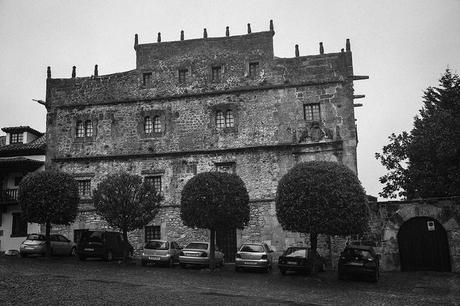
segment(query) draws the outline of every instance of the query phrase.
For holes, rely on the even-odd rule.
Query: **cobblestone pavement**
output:
[[[379,283],[371,283],[364,281],[339,281],[333,271],[321,273],[318,277],[299,275],[282,275],[276,270],[269,274],[254,272],[235,273],[231,264],[213,273],[208,270],[152,267],[143,267],[133,263],[127,265],[96,260],[81,262],[74,258],[21,258],[0,256],[0,305],[184,305],[350,305],[460,305],[460,275],[452,273],[421,272],[405,273],[400,272],[382,273]]]

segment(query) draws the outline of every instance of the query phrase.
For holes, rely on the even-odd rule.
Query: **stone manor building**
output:
[[[140,43],[135,35],[136,68],[132,70],[108,75],[98,75],[97,65],[93,77],[77,77],[74,66],[71,78],[62,79],[52,78],[49,67],[46,93],[47,121],[47,167],[54,167],[71,174],[77,179],[82,200],[77,220],[69,227],[60,229],[76,241],[82,230],[106,228],[106,224],[95,214],[91,196],[92,191],[107,174],[121,170],[140,175],[154,183],[164,196],[161,211],[144,229],[131,233],[130,238],[135,248],[141,248],[146,240],[156,238],[177,240],[181,246],[192,240],[207,238],[207,232],[186,227],[180,220],[180,195],[185,182],[198,173],[208,171],[226,171],[236,173],[245,183],[250,195],[251,216],[248,226],[242,230],[232,230],[217,234],[217,243],[224,251],[228,261],[232,261],[237,245],[247,241],[265,241],[277,252],[291,245],[305,243],[305,239],[298,234],[283,231],[276,218],[274,202],[278,180],[298,162],[316,160],[337,161],[357,172],[356,158],[357,136],[354,112],[354,99],[362,97],[354,95],[353,81],[368,77],[354,75],[350,42],[344,39],[344,49],[331,53],[324,53],[322,42],[316,55],[300,56],[297,44],[292,58],[275,58],[273,47],[274,28],[272,21],[267,31],[252,33],[249,24],[247,35],[230,36],[228,27],[224,37],[207,37],[206,28],[201,39],[185,39],[182,31],[180,41],[163,42],[159,33],[156,43]],[[331,245],[331,237],[324,237],[320,243]]]

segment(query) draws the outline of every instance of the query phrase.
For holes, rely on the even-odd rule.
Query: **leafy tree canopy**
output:
[[[388,198],[404,197],[410,199],[417,197],[439,197],[460,195],[460,77],[447,69],[440,79],[438,87],[429,87],[424,93],[422,108],[414,120],[414,127],[410,133],[404,132],[398,135],[393,134],[389,137],[390,143],[383,147],[383,153],[376,153],[376,157],[389,172],[379,179],[384,186],[381,196]]]
[[[71,223],[76,217],[78,209],[79,197],[77,183],[70,175],[62,172],[50,170],[31,173],[24,177],[19,185],[19,201],[23,215],[30,222],[42,224],[61,224],[65,225]]]
[[[126,239],[126,232],[141,228],[149,223],[154,218],[158,211],[160,205],[161,197],[160,193],[156,191],[154,185],[143,181],[141,176],[129,174],[125,172],[119,172],[108,176],[98,184],[93,194],[93,199],[96,211],[110,226],[115,227],[123,231]]]
[[[276,200],[276,207],[277,217],[284,230],[304,233],[308,233],[316,239],[317,234],[343,235],[358,234],[368,229],[369,211],[364,190],[355,174],[347,167],[334,162],[315,161],[298,164],[282,177],[278,184]],[[312,248],[316,251],[316,241]]]
[[[243,228],[249,220],[249,198],[247,190],[244,183],[237,175],[218,172],[207,172],[198,174],[189,180],[182,191],[181,198],[181,217],[185,225],[192,227],[212,229],[239,228]]]

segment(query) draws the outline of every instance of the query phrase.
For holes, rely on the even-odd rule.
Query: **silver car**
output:
[[[141,262],[143,266],[144,266],[150,263],[167,265],[171,268],[175,263],[179,263],[179,254],[181,250],[179,246],[175,241],[159,240],[151,240],[146,243],[143,249],[141,256]]]
[[[246,268],[261,269],[268,272],[272,269],[273,259],[273,252],[267,244],[263,243],[247,243],[242,245],[237,252],[235,259],[235,271],[239,271]]]
[[[199,265],[208,266],[209,264],[210,247],[210,243],[206,242],[191,242],[180,252],[179,261],[180,265],[184,268],[188,265]],[[215,255],[215,260],[217,265],[223,266],[224,260],[224,254],[216,248]]]
[[[26,257],[29,255],[46,255],[46,239],[44,234],[29,234],[26,239],[20,246],[19,252],[21,257]],[[50,236],[51,255],[75,256],[76,245],[71,241],[62,235],[54,234]]]

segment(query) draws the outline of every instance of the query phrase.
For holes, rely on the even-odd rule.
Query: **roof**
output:
[[[41,136],[45,134],[34,129],[29,126],[18,126],[16,127],[6,127],[2,128],[2,132],[3,131],[6,133],[16,133],[25,132],[29,132],[36,135],[40,137]]]
[[[36,160],[27,158],[20,156],[16,157],[0,157],[0,169],[5,169],[18,168],[34,170],[43,165],[45,161]]]
[[[23,144],[25,143],[17,143],[1,146],[0,147],[0,157],[8,157],[26,155],[44,155],[46,150],[46,135],[43,134],[42,136],[29,143]]]

